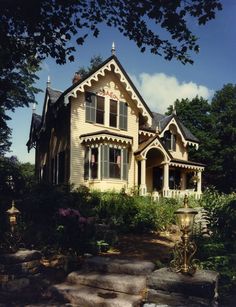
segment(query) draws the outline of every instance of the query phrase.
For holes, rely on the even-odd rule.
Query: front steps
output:
[[[54,297],[64,302],[69,302],[72,306],[85,307],[92,307],[96,306],[103,307],[136,307],[141,306],[146,294],[146,276],[154,270],[154,264],[148,261],[124,260],[105,257],[93,257],[88,259],[87,259],[82,270],[70,273],[64,283],[58,284],[51,287],[51,292]]]

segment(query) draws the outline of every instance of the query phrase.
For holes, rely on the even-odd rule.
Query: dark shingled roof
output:
[[[27,142],[28,152],[33,147],[33,143],[34,143],[37,137],[41,127],[42,116],[39,115],[35,113],[32,114],[32,115],[30,131],[29,140]]]
[[[173,117],[176,121],[182,133],[186,140],[194,142],[199,143],[199,142],[198,138],[193,135],[188,128],[185,127],[183,123],[181,123],[181,122],[176,115],[164,115],[159,113],[153,112],[152,111],[153,117],[152,126],[150,127],[145,126],[140,127],[141,129],[146,130],[154,131],[155,132],[158,127],[159,132],[163,131]]]
[[[61,91],[52,89],[53,88],[48,87],[47,89],[47,93],[48,93],[51,104],[53,104],[58,100],[62,93]]]
[[[199,139],[192,134],[190,130],[183,125],[184,124],[179,121],[180,128],[182,129],[184,135],[187,140],[192,141],[198,143],[199,143]]]
[[[42,116],[35,113],[33,113],[32,118],[33,124],[35,125],[36,131],[38,129],[41,124]]]

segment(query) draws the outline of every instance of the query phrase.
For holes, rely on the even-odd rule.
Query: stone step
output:
[[[77,284],[89,286],[98,288],[106,290],[115,291],[130,294],[140,294],[144,292],[146,288],[146,276],[135,276],[124,274],[106,274],[99,272],[90,272],[76,271],[78,272],[73,272],[69,274],[66,281],[72,284]]]
[[[136,307],[141,306],[142,300],[142,295],[129,295],[124,293],[109,291],[91,287],[74,284],[63,283],[61,284],[55,285],[51,288],[51,292],[53,296],[62,301],[71,303],[73,307],[77,306],[78,307]]]
[[[86,265],[87,269],[104,272],[110,273],[114,273],[134,275],[147,275],[151,273],[154,269],[155,268],[155,264],[149,261],[130,260],[120,259],[116,259],[109,257],[103,257],[97,256],[95,257],[88,258],[85,262],[85,267]]]

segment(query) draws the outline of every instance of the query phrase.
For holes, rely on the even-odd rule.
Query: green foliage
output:
[[[235,281],[236,279],[236,264],[235,260],[236,246],[234,243],[236,235],[236,225],[235,221],[236,215],[236,196],[234,193],[226,195],[227,194],[221,194],[212,188],[205,191],[201,200],[201,205],[207,210],[210,224],[208,226],[211,232],[210,238],[205,238],[199,237],[196,239],[198,248],[197,252],[197,256],[201,261],[202,268],[206,269],[215,270],[220,273],[220,284],[219,288],[222,296],[223,295],[232,290],[236,285]]]
[[[65,250],[71,249],[77,252],[91,251],[95,252],[102,248],[115,242],[117,233],[142,233],[167,229],[170,224],[175,223],[175,218],[174,211],[182,204],[174,199],[163,199],[159,202],[154,202],[149,197],[132,196],[124,193],[91,191],[87,188],[83,186],[77,189],[66,186],[53,186],[44,184],[40,184],[31,187],[31,191],[22,196],[22,200],[17,202],[17,206],[21,213],[24,232],[24,239],[27,245],[41,248],[49,246]]]
[[[220,1],[216,0],[210,0],[206,3],[199,0],[190,3],[183,1],[177,1],[165,2],[161,1],[151,2],[147,0],[137,1],[117,2],[104,1],[92,2],[86,1],[80,2],[76,0],[64,1],[58,1],[36,0],[32,2],[23,3],[19,1],[0,1],[2,44],[0,49],[12,50],[13,53],[11,58],[16,61],[22,58],[24,53],[27,58],[36,55],[41,60],[48,56],[56,59],[59,64],[65,63],[68,56],[70,60],[74,60],[73,53],[76,48],[71,46],[71,40],[75,37],[78,45],[82,45],[90,33],[95,37],[99,35],[102,24],[117,28],[122,34],[135,42],[142,52],[148,47],[153,54],[163,55],[167,60],[171,60],[173,57],[184,63],[192,62],[188,55],[190,51],[198,52],[199,47],[197,43],[197,39],[190,30],[187,22],[189,17],[196,20],[199,25],[203,25],[210,20],[215,18],[215,12],[222,9]],[[169,34],[169,40],[162,36],[149,24],[156,23]],[[3,54],[9,60],[10,54]],[[18,58],[14,59],[17,54]],[[147,23],[147,19],[151,22]]]
[[[8,200],[14,198],[18,198],[28,191],[34,182],[35,178],[34,177],[34,166],[29,163],[22,164],[18,161],[17,157],[13,156],[9,158],[0,156],[0,190],[1,198]],[[10,187],[9,180],[10,176],[12,179],[12,187]]]
[[[234,175],[236,171],[236,162],[235,158],[236,146],[236,85],[227,84],[220,90],[216,92],[210,104],[202,98],[197,97],[191,100],[188,99],[176,100],[176,109],[178,117],[181,121],[200,141],[200,146],[198,151],[194,150],[190,148],[189,155],[190,159],[205,163],[207,167],[204,173],[203,181],[203,186],[214,186],[220,191],[228,193],[236,190],[236,178]],[[171,108],[170,107],[167,114],[171,114]]]
[[[214,149],[216,154],[214,157],[214,164],[213,175],[217,177],[216,186],[221,188],[221,190],[228,193],[236,190],[236,180],[235,176],[236,166],[235,151],[236,153],[236,85],[227,84],[220,90],[216,92],[212,100],[211,107],[211,115],[214,123],[213,128],[213,134],[217,140],[217,144]]]
[[[165,198],[161,198],[159,203],[156,204],[157,208],[157,215],[156,226],[157,224],[159,230],[164,230],[168,228],[166,227],[176,223],[176,218],[174,213],[181,205],[180,201],[176,200],[177,199]]]
[[[103,58],[99,55],[97,56],[93,56],[90,60],[90,64],[87,68],[83,67],[80,67],[76,73],[77,74],[82,78],[84,78],[94,70],[103,62]]]
[[[0,156],[2,156],[7,152],[10,150],[11,143],[10,139],[11,133],[11,129],[8,127],[7,122],[10,118],[11,117],[7,116],[5,111],[3,107],[2,108],[0,104]]]
[[[20,207],[25,225],[25,233],[24,238],[26,243],[30,246],[32,244],[40,248],[49,245],[63,249],[84,250],[90,239],[93,235],[94,229],[94,220],[92,216],[92,205],[89,196],[88,190],[82,187],[76,191],[70,192],[70,188],[66,186],[59,186],[57,187],[49,185],[41,184],[32,188],[31,193],[28,193],[22,201]]]
[[[222,238],[223,240],[236,239],[236,194],[234,193],[226,195],[227,194],[222,194],[218,193],[215,189],[207,189],[204,193],[201,202],[203,207],[207,210],[210,222],[209,226],[214,235],[214,236]]]

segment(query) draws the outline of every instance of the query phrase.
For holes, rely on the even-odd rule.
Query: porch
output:
[[[185,194],[192,196],[196,199],[200,199],[202,192],[202,172],[204,168],[203,164],[197,163],[191,161],[171,159],[165,155],[159,149],[153,148],[147,152],[145,156],[140,157],[138,164],[138,177],[140,195],[151,195],[154,199],[158,199],[159,197],[178,198],[184,197]]]

